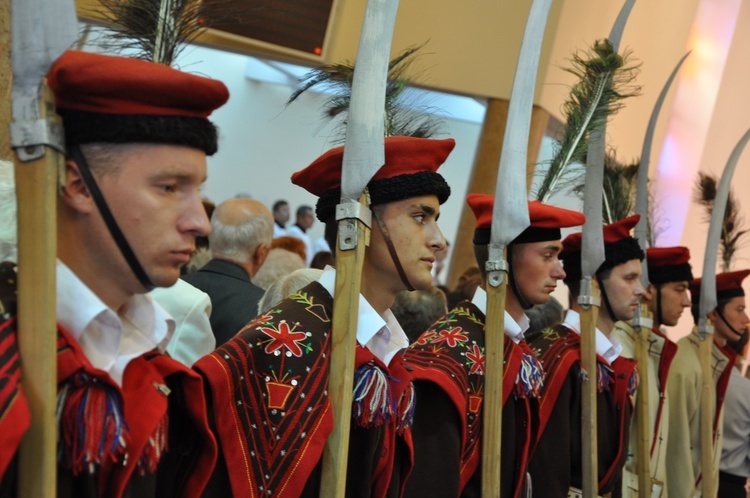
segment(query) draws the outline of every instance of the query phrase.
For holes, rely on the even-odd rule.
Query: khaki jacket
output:
[[[669,435],[669,400],[667,394],[667,379],[671,365],[677,351],[677,346],[656,329],[649,336],[649,359],[646,377],[642,372],[639,364],[640,386],[647,385],[649,401],[649,435],[651,460],[650,464],[653,487],[651,496],[667,497],[666,468],[667,439]],[[631,423],[629,446],[624,472],[622,496],[638,498],[637,457],[637,418],[633,416]],[[628,322],[617,322],[612,335],[623,345],[622,356],[628,358],[636,358],[636,332]],[[634,396],[638,396],[639,389]]]
[[[697,332],[693,331],[690,335],[677,342],[679,348],[671,369],[667,389],[670,401],[669,420],[669,438],[667,444],[667,484],[671,495],[675,497],[686,497],[701,496],[700,487],[701,478],[700,407],[702,376],[698,351],[700,342]],[[715,487],[712,496],[716,496],[718,484],[719,461],[722,447],[723,401],[731,369],[734,363],[735,354],[727,348],[721,348],[714,343],[712,350],[712,367],[714,384],[716,388],[717,402],[714,418],[714,435],[713,470]]]

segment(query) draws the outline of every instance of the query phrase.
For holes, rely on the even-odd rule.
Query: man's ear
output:
[[[270,245],[265,243],[261,243],[257,248],[253,257],[256,270],[263,265],[270,250]]]
[[[711,322],[715,324],[719,318],[718,312],[714,309],[707,314],[707,318],[711,320]]]
[[[79,167],[75,161],[69,159],[65,161],[64,176],[61,181],[60,194],[62,201],[72,209],[81,213],[89,213],[96,210],[96,205],[82,176]]]
[[[650,283],[644,291],[643,298],[644,301],[649,301],[649,302],[653,300],[656,293],[656,287],[652,284]]]

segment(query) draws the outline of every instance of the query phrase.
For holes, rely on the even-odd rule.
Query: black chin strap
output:
[[[522,294],[518,286],[517,281],[514,274],[514,269],[512,263],[513,258],[511,253],[512,249],[512,245],[508,245],[506,250],[508,269],[509,284],[519,303],[523,310],[527,310],[533,307],[533,306]]]
[[[725,324],[730,330],[739,336],[742,337],[743,333],[738,331],[728,323],[728,322],[721,311],[720,312],[717,306],[716,311],[718,315]]]
[[[597,273],[597,278],[600,283],[601,300],[605,305],[605,307],[613,323],[618,321],[618,319],[615,315],[614,311],[609,300],[605,287],[604,281]]]
[[[662,304],[661,283],[656,288],[656,307],[657,323],[661,325],[664,323],[662,315]]]
[[[152,290],[155,286],[150,280],[144,269],[140,263],[116,222],[91,172],[87,162],[79,146],[74,146],[69,149],[69,153],[77,164],[82,177],[110,233],[128,264],[131,269],[141,284],[148,290]]]
[[[386,226],[380,215],[380,213],[377,207],[373,206],[372,211],[374,220],[376,220],[393,262],[401,280],[409,291],[414,291],[415,289],[409,281],[404,271],[392,242]]]

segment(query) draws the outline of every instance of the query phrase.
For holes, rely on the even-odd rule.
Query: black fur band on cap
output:
[[[640,261],[644,260],[645,254],[638,244],[638,240],[633,237],[627,237],[612,243],[605,244],[605,261],[601,264],[596,273],[602,272],[624,263],[628,261],[636,259]],[[562,259],[566,275],[564,282],[578,281],[582,278],[581,261],[581,252],[565,251],[560,259]]]
[[[441,175],[431,171],[422,171],[414,174],[406,174],[388,178],[371,181],[368,185],[368,189],[372,205],[379,205],[414,197],[426,195],[436,195],[440,204],[444,203],[450,195],[450,188]],[[341,191],[338,187],[323,193],[319,198],[316,205],[316,215],[319,220],[325,222],[335,215],[335,207],[340,203]]]
[[[717,291],[716,295],[717,301],[723,301],[731,299],[735,297],[740,297],[745,296],[744,288],[731,288],[729,289],[721,290]],[[692,304],[697,306],[700,301],[700,289],[697,290],[699,291],[691,293],[691,300]]]
[[[200,117],[153,115],[135,115],[107,114],[65,110],[60,110],[63,121],[67,146],[91,143],[110,143],[114,144],[133,143],[150,143],[189,146],[203,151],[208,155],[213,155],[217,150],[217,129],[209,120]]]
[[[688,263],[683,263],[675,265],[651,266],[648,267],[648,275],[650,283],[657,285],[672,282],[681,282],[685,281],[689,282],[693,280],[693,277],[690,264]]]
[[[548,228],[528,227],[518,236],[510,244],[517,244],[561,240],[561,230],[558,228]],[[473,242],[476,245],[485,245],[489,244],[491,235],[491,228],[477,228],[474,233]]]

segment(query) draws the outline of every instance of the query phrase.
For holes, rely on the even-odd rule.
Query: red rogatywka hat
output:
[[[648,269],[648,275],[650,283],[657,285],[670,282],[681,282],[685,281],[689,282],[693,280],[693,276],[689,262],[690,256],[689,248],[682,246],[676,246],[674,247],[652,247],[647,249],[646,253]]]
[[[642,260],[645,256],[636,239],[629,234],[641,217],[636,214],[607,225],[602,226],[605,252],[605,260],[597,271],[603,271],[634,259]],[[563,241],[563,248],[559,256],[563,261],[566,274],[565,282],[580,280],[582,274],[581,265],[582,231],[568,235]]]
[[[716,282],[717,300],[724,300],[745,295],[742,285],[743,280],[750,274],[750,270],[741,270],[716,274]],[[699,303],[700,299],[701,278],[697,278],[690,282],[691,301],[695,304]]]
[[[191,146],[212,155],[217,149],[217,134],[214,125],[206,118],[229,99],[229,94],[225,85],[220,81],[182,72],[166,66],[138,59],[97,54],[70,50],[66,52],[53,64],[48,75],[48,83],[55,94],[58,111],[63,118],[67,145],[99,142],[108,143],[161,143]]]
[[[580,226],[585,222],[585,217],[582,213],[541,203],[537,201],[528,201],[529,218],[531,223],[512,243],[525,243],[555,240],[561,240],[561,228]],[[489,244],[492,219],[492,213],[494,205],[494,196],[487,194],[469,194],[466,201],[472,210],[477,223],[473,241],[474,245],[484,245]]]
[[[385,137],[385,163],[376,173],[367,185],[372,205],[378,205],[423,195],[436,195],[441,205],[450,196],[450,188],[441,175],[436,172],[456,145],[453,139],[433,139],[399,136]],[[318,219],[325,222],[335,214],[335,207],[340,201],[340,193],[343,152],[344,147],[336,147],[326,152],[304,169],[293,174],[291,178],[292,182],[319,197],[316,207],[316,212]]]

